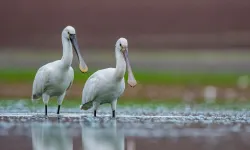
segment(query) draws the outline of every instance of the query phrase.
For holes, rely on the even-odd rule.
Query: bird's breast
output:
[[[114,100],[118,99],[123,93],[125,89],[125,86],[123,82],[119,82],[118,84],[111,84],[113,83],[107,84],[108,85],[102,87],[102,88],[99,92],[97,97],[97,101],[100,101],[101,104],[105,103],[109,103],[113,101]]]
[[[72,80],[73,79],[68,78],[68,76],[66,75],[59,75],[57,74],[50,78],[50,79],[47,85],[46,91],[49,95],[54,96],[58,96],[64,93],[69,86]]]

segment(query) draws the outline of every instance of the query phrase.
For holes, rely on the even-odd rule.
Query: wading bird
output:
[[[72,45],[78,57],[80,70],[84,73],[88,71],[88,68],[83,59],[80,52],[79,47],[77,42],[75,29],[71,26],[68,26],[62,30],[62,35],[63,55],[61,59],[47,64],[38,69],[33,84],[32,97],[32,101],[33,101],[42,97],[43,101],[45,105],[45,116],[47,116],[47,107],[50,97],[56,96],[58,105],[57,113],[58,115],[60,111],[60,107],[66,94],[66,92],[70,87],[72,84],[74,77],[74,71],[72,67],[71,67],[73,56]]]
[[[81,109],[86,110],[90,109],[93,105],[94,109],[94,115],[96,118],[96,112],[99,106],[106,103],[111,103],[112,112],[112,116],[115,117],[115,113],[117,101],[118,99],[123,93],[125,89],[125,85],[124,76],[126,71],[126,67],[127,67],[128,73],[128,84],[132,87],[134,87],[137,83],[134,77],[130,64],[128,56],[128,43],[126,39],[125,38],[121,38],[117,40],[115,47],[116,64],[116,68],[110,68],[99,70],[90,76],[86,82],[82,92],[82,103],[80,107]]]

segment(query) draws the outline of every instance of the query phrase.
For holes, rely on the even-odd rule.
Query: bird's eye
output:
[[[120,47],[122,47],[121,43],[120,42]]]

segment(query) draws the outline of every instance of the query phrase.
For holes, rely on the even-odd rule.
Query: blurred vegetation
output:
[[[177,72],[155,72],[139,71],[135,71],[134,74],[139,84],[155,84],[176,85],[204,85],[225,86],[235,86],[238,78],[241,74],[233,73],[212,73],[182,72],[183,73]],[[14,84],[15,83],[32,83],[34,79],[37,70],[33,70],[21,69],[20,70],[16,69],[12,70],[8,69],[3,70],[2,68],[0,75],[0,83]],[[81,83],[85,82],[92,73],[95,73],[92,71],[87,72],[89,73],[82,74],[79,70],[75,71],[74,83],[77,84],[77,82]],[[126,80],[127,79],[127,75],[125,75]]]
[[[204,88],[208,85],[211,85],[217,87],[233,88],[237,89],[237,83],[239,78],[242,74],[222,72],[218,73],[184,72],[163,72],[135,71],[134,74],[139,84],[146,87],[146,85],[166,85],[170,87],[173,86],[182,86],[188,89],[190,87],[192,92],[192,86]],[[144,106],[149,107],[155,108],[159,106],[170,108],[182,107],[183,108],[187,105],[203,108],[216,108],[241,109],[250,107],[247,95],[241,95],[244,93],[236,93],[240,95],[228,100],[226,97],[217,97],[214,103],[207,103],[199,92],[193,93],[199,97],[194,97],[191,102],[187,102],[183,99],[184,93],[178,92],[181,94],[178,98],[176,97],[174,98],[170,96],[167,98],[162,97],[154,96],[155,98],[150,97],[146,92],[148,91],[144,89],[144,91],[135,95],[122,96],[118,102],[118,106],[137,106],[143,108]],[[16,84],[23,84],[30,85],[30,89],[37,70],[33,69],[0,69],[0,84],[12,84],[14,88]],[[79,97],[74,97],[66,95],[65,99],[63,103],[63,107],[69,107],[78,108],[81,102],[81,88],[79,92]],[[83,85],[87,78],[95,72],[91,69],[88,73],[82,74],[79,70],[75,70],[74,84]],[[27,105],[31,105],[30,94],[26,92],[23,96],[12,96],[8,97],[8,94],[6,97],[0,96],[0,100],[8,100],[12,99],[16,101],[22,99],[27,100]],[[51,106],[56,106],[56,99],[52,98],[49,102]],[[246,101],[242,102],[240,100],[242,96],[246,98]],[[42,100],[40,100],[37,106],[43,106]],[[5,102],[1,102],[0,105],[5,106]],[[126,80],[128,75],[125,75]],[[160,93],[157,91],[153,93]]]

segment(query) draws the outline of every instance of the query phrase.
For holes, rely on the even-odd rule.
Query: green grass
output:
[[[238,78],[241,74],[234,73],[198,73],[194,72],[192,73],[170,72],[153,72],[139,71],[135,71],[134,74],[136,79],[139,84],[155,84],[176,85],[205,85],[226,86],[235,86]],[[6,69],[8,70],[0,70],[0,83],[8,83],[6,84],[15,83],[32,83],[34,79],[35,73],[36,75],[36,70],[12,70]],[[84,83],[87,79],[93,72],[94,71],[89,71],[88,73],[84,74],[83,74],[79,71],[75,71],[74,83]],[[125,77],[127,80],[127,75]]]
[[[136,72],[135,75],[138,81],[142,83],[149,84],[158,84],[177,85],[213,85],[224,86],[222,85],[228,86],[232,86],[236,85],[237,80],[239,76],[240,75],[235,74],[223,73],[174,73],[160,72],[156,73],[140,72]]]

